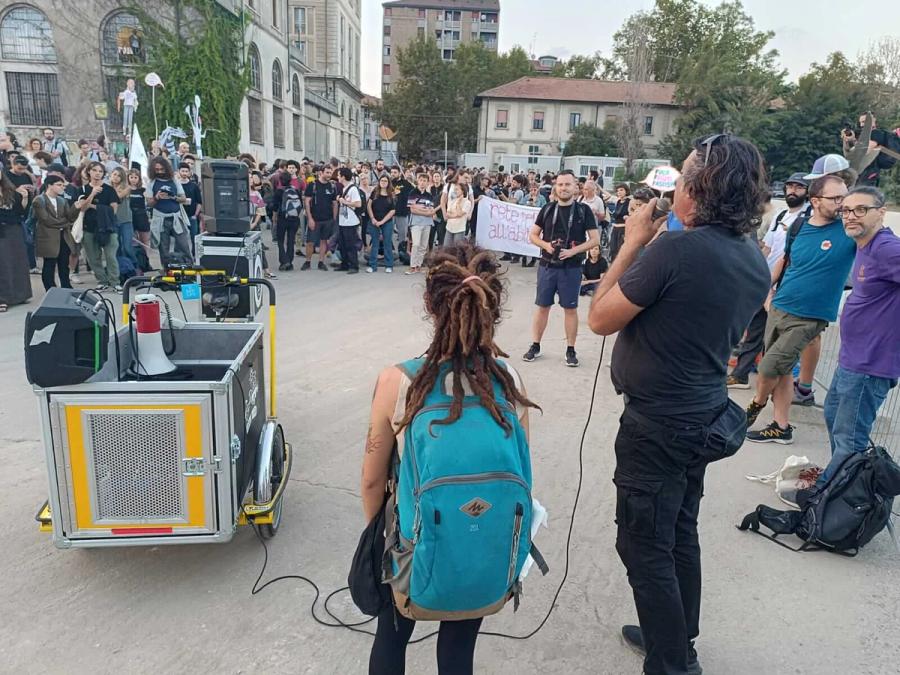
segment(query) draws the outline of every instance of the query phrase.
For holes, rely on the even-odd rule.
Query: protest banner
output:
[[[534,207],[522,206],[484,197],[479,203],[478,222],[476,242],[481,248],[513,254],[536,257],[540,256],[540,249],[529,242],[528,235],[540,209]]]

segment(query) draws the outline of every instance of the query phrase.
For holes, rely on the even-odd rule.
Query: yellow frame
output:
[[[186,457],[203,458],[203,438],[201,416],[201,406],[197,404],[178,405],[66,405],[65,409],[76,525],[79,530],[109,530],[123,528],[139,529],[144,528],[153,529],[162,527],[185,528],[207,528],[204,485],[207,475],[186,477],[186,490],[188,502],[188,523],[167,523],[161,520],[150,523],[135,523],[97,524],[93,519],[87,465],[86,445],[84,441],[83,413],[87,411],[116,411],[177,410],[182,411],[185,427]]]

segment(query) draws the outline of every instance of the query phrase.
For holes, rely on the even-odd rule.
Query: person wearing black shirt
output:
[[[762,156],[751,143],[729,135],[716,135],[698,143],[684,163],[675,194],[674,210],[686,229],[665,233],[648,246],[664,219],[653,220],[656,198],[636,210],[626,221],[627,234],[618,256],[596,290],[589,315],[589,326],[596,334],[609,335],[618,332],[611,363],[613,384],[626,404],[615,443],[617,500],[617,551],[626,568],[641,626],[624,626],[623,638],[634,648],[645,653],[644,674],[701,673],[693,642],[699,634],[701,575],[697,520],[707,462],[724,457],[723,451],[709,444],[708,432],[712,426],[718,433],[742,439],[747,420],[736,403],[729,401],[726,386],[726,367],[730,351],[767,295],[771,282],[766,260],[749,234],[763,212],[767,187]]]
[[[102,181],[107,171],[101,162],[92,162],[88,169],[89,182],[82,187],[76,207],[83,211],[83,246],[88,263],[102,291],[110,287],[121,290],[117,256],[118,244],[118,227],[114,210],[119,205],[119,198],[115,189]]]
[[[625,221],[628,215],[630,206],[630,190],[628,184],[622,183],[616,186],[616,193],[617,199],[611,214],[612,225],[610,237],[610,262],[614,261],[624,242],[625,236]]]
[[[306,211],[308,219],[308,227],[306,245],[306,260],[300,270],[310,270],[314,247],[318,247],[319,255],[318,270],[328,271],[324,261],[327,251],[327,242],[335,234],[335,230],[338,211],[338,202],[339,192],[331,180],[333,171],[331,166],[327,164],[316,167],[317,179],[307,186],[304,198]]]
[[[596,220],[590,208],[584,204],[574,201],[576,179],[572,170],[563,170],[557,175],[556,188],[558,201],[546,204],[538,214],[529,234],[530,242],[541,249],[541,257],[537,280],[536,309],[532,326],[533,343],[522,359],[530,363],[541,355],[540,342],[547,325],[550,311],[556,297],[564,311],[567,346],[565,362],[568,367],[578,367],[578,361],[575,349],[578,325],[577,309],[582,276],[581,267],[584,252],[600,244]]]
[[[409,229],[410,212],[408,204],[410,194],[414,188],[411,182],[403,177],[400,167],[395,165],[391,167],[390,174],[396,202],[396,212],[394,218],[395,227],[398,237],[398,255],[402,265],[405,258],[408,263],[408,245],[407,241]]]
[[[596,289],[603,275],[608,269],[608,263],[602,255],[599,247],[595,247],[590,250],[582,268],[583,278],[580,293],[581,296],[592,296]]]
[[[185,200],[183,206],[188,217],[190,224],[191,247],[193,252],[195,245],[195,240],[200,231],[199,222],[203,199],[199,185],[191,179],[193,174],[191,166],[183,162],[178,168],[178,175],[184,192]]]
[[[383,245],[385,268],[385,273],[393,273],[393,249],[392,245],[395,214],[399,206],[394,190],[389,177],[384,173],[378,180],[377,186],[373,191],[367,205],[369,238],[371,242],[367,272],[372,273],[377,272],[378,262],[379,240],[383,237]]]

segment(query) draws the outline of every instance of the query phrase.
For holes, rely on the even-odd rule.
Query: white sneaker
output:
[[[385,273],[389,274],[393,273],[393,269],[391,268],[386,268],[385,271]]]
[[[77,274],[72,273],[69,278],[71,284],[81,284],[82,282],[78,274]]]
[[[366,273],[369,274],[371,274],[375,272],[375,270],[371,267],[367,267],[366,269]]]

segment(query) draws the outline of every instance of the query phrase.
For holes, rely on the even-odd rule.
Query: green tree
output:
[[[592,55],[574,55],[567,60],[561,60],[557,62],[552,71],[550,76],[557,77],[585,79],[597,79],[600,74],[602,65],[604,61],[600,52],[596,52]]]
[[[796,171],[808,171],[817,157],[830,152],[842,153],[841,130],[845,122],[856,123],[859,113],[871,108],[878,91],[861,82],[861,73],[841,52],[829,54],[825,64],[812,63],[809,72],[800,77],[798,83],[787,92],[783,107],[769,115],[768,123],[771,128],[771,143],[760,144],[774,178],[783,179]]]
[[[617,149],[617,142],[615,124],[611,119],[601,128],[591,124],[579,124],[572,132],[566,144],[564,152],[564,156],[614,156]]]
[[[188,131],[191,123],[184,110],[198,94],[201,99],[200,113],[208,133],[203,143],[205,154],[211,157],[221,157],[237,153],[240,136],[240,109],[249,83],[243,44],[243,21],[217,3],[204,0],[166,0],[157,4],[151,12],[144,9],[145,5],[134,3],[127,7],[139,20],[143,28],[148,60],[137,69],[140,78],[149,72],[157,72],[165,85],[156,92],[156,103],[160,127],[167,121]],[[135,121],[144,139],[155,138],[152,106],[148,100],[138,108]]]
[[[455,61],[444,62],[434,39],[420,38],[406,48],[398,50],[400,77],[393,91],[384,95],[381,120],[397,132],[402,154],[418,158],[428,149],[443,148],[445,131],[448,138],[448,148],[458,151],[470,151],[476,147],[479,111],[472,104],[479,93],[531,73],[531,63],[526,53],[519,46],[500,56],[479,43],[462,44],[455,52]]]
[[[727,131],[755,140],[763,148],[771,144],[771,126],[766,118],[774,99],[786,90],[783,83],[785,72],[776,67],[777,52],[766,48],[773,33],[756,31],[753,19],[744,12],[739,2],[726,2],[709,11],[715,25],[691,49],[690,57],[677,60],[677,77],[676,102],[682,106],[683,112],[675,123],[675,132],[666,138],[660,147],[660,153],[678,162],[690,152],[692,140],[703,135]],[[672,4],[680,4],[673,0],[666,1]]]

